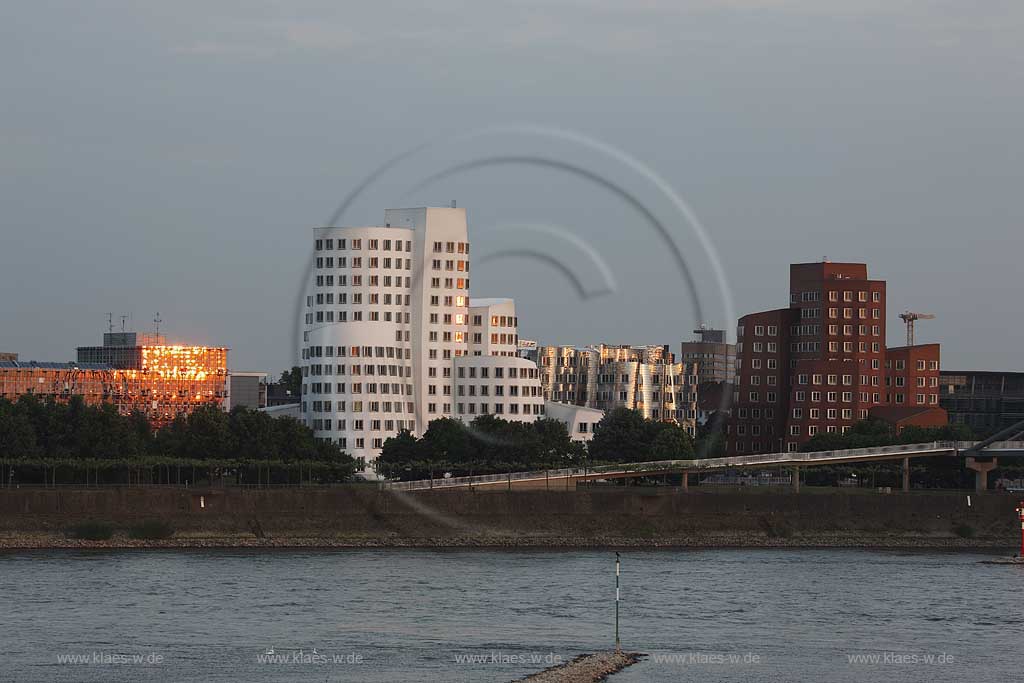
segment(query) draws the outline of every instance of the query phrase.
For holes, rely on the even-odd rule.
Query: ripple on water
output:
[[[503,551],[355,550],[342,552],[247,551],[92,553],[45,551],[0,555],[0,583],[5,601],[0,616],[5,652],[2,679],[21,680],[163,680],[168,670],[72,671],[55,666],[54,651],[158,651],[174,662],[175,679],[281,681],[283,672],[260,666],[254,657],[269,647],[364,655],[359,670],[288,672],[287,678],[374,681],[511,680],[545,666],[455,664],[456,654],[558,655],[567,658],[607,647],[614,629],[613,555],[598,551]],[[838,550],[688,550],[623,552],[621,627],[625,644],[653,654],[756,654],[762,658],[757,666],[659,664],[652,657],[616,675],[614,681],[679,681],[869,680],[883,674],[892,681],[930,680],[919,670],[868,671],[846,665],[843,653],[894,650],[911,653],[948,652],[970,665],[955,663],[930,677],[984,683],[1015,679],[1024,583],[976,562],[982,556]]]

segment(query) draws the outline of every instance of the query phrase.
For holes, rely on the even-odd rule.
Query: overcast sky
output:
[[[918,341],[942,342],[944,369],[1022,370],[1021,248],[1024,244],[1024,5],[1018,1],[785,0],[433,2],[51,2],[7,2],[0,28],[0,289],[0,347],[34,360],[72,360],[76,345],[99,343],[108,312],[133,314],[136,329],[149,330],[158,310],[172,339],[230,345],[233,369],[279,371],[292,362],[294,309],[315,227],[323,223],[352,188],[383,162],[428,141],[500,124],[531,124],[571,131],[621,150],[665,180],[699,216],[724,267],[737,314],[787,305],[788,263],[829,259],[868,262],[871,275],[888,280],[890,344],[903,341],[898,312],[908,308],[938,315],[918,325]],[[386,205],[446,205],[452,198],[468,209],[474,253],[472,295],[516,298],[522,336],[546,343],[680,343],[700,318],[733,328],[719,304],[694,312],[685,279],[635,207],[599,184],[559,169],[509,165],[458,172],[416,190],[386,184],[345,216],[345,224],[380,224]],[[610,270],[614,291],[582,299],[565,272],[535,254],[557,248],[521,225],[540,225],[576,235]],[[686,262],[708,287],[707,255],[690,232],[679,230]],[[614,184],[634,182],[623,168],[599,159],[586,167]]]

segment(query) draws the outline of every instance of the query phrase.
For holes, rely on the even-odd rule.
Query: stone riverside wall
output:
[[[617,488],[571,491],[462,491],[403,493],[382,491],[369,484],[331,488],[258,490],[244,489],[116,488],[112,489],[0,489],[0,538],[7,546],[26,547],[12,540],[31,537],[37,546],[56,545],[68,526],[84,520],[105,521],[122,529],[141,520],[157,518],[170,522],[177,531],[173,545],[187,545],[190,538],[198,545],[357,545],[720,546],[771,545],[933,547],[1012,547],[1020,540],[1015,511],[1018,498],[999,494],[974,495],[968,508],[966,493],[948,492],[879,493],[836,490],[798,493],[761,490],[682,491],[669,488]],[[266,537],[258,543],[254,530],[260,530]]]

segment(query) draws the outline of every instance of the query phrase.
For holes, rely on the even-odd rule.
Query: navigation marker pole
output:
[[[1024,501],[1020,501],[1020,507],[1015,510],[1018,512],[1021,524],[1021,548],[1020,553],[1018,556],[1019,559],[1024,560]]]
[[[620,553],[616,552],[615,572],[616,580],[615,616],[615,649],[616,653],[620,653],[621,649],[619,631],[619,613],[620,591]]]

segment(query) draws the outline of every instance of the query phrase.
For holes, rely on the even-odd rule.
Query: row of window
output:
[[[465,260],[455,260],[449,259],[444,261],[443,270],[448,271],[469,272],[469,262]],[[432,270],[438,271],[442,270],[442,259],[433,259],[431,263]]]
[[[336,275],[315,275],[315,283],[316,287],[334,287],[336,282],[339,287],[349,286],[349,281],[353,287],[362,287],[364,283],[363,275],[352,275],[350,280],[347,274]],[[367,275],[366,280],[367,286],[372,288],[387,287],[410,289],[411,285],[410,276],[372,275]],[[453,279],[446,279],[446,288],[451,289],[455,288]]]
[[[364,261],[362,257],[352,257],[351,261],[346,257],[316,257],[315,262],[316,269],[321,270],[339,268],[337,269],[346,269],[351,262],[351,269],[362,269]],[[368,257],[366,261],[368,269],[401,270],[412,270],[411,259],[394,258],[388,257],[381,258],[377,257]],[[459,271],[464,269],[460,266]]]
[[[344,238],[315,239],[315,251],[323,251],[344,250],[348,249],[358,251],[363,249],[363,238],[352,239]],[[377,250],[382,248],[383,251],[399,251],[412,252],[412,241],[395,239],[374,239],[366,239],[368,250]],[[466,253],[468,253],[468,245],[466,245]]]
[[[534,397],[541,396],[542,392],[540,387],[536,385],[496,385],[492,387],[489,385],[464,385],[460,384],[457,388],[457,396],[489,396],[492,388],[494,396],[504,397],[507,389],[509,397]]]
[[[388,275],[383,276],[375,275],[370,275],[365,278],[369,288],[389,287],[409,289],[411,285],[411,277],[394,276]],[[349,277],[344,274],[336,276],[332,275],[315,275],[315,287],[334,287],[337,281],[337,286],[344,287],[349,285]],[[444,278],[444,289],[450,289],[469,290],[469,278]],[[364,282],[362,275],[351,275],[351,287],[362,287]],[[441,278],[431,278],[431,287],[435,289],[441,289]],[[464,306],[465,297],[459,296],[462,301]]]
[[[473,402],[465,403],[457,403],[457,413],[461,415],[491,414],[496,415],[510,414],[511,415],[545,415],[544,403],[530,404],[520,404],[514,403],[508,404],[506,409],[506,405],[501,403],[490,404],[484,403],[479,403],[479,411],[476,409],[478,404]]]
[[[491,367],[460,366],[458,369],[458,378],[476,378],[479,372],[479,377],[486,379],[490,377],[492,368],[494,378],[499,379],[506,377],[513,379],[521,378],[525,379],[529,378],[534,379],[538,378],[539,370],[533,367],[525,367],[521,368],[513,366],[508,368],[499,367],[489,368]]]
[[[868,302],[869,292],[864,290],[829,290],[826,294],[827,300],[833,302],[843,301],[844,302],[853,302],[855,297],[858,302]],[[819,290],[815,291],[791,292],[791,303],[820,301],[823,293]],[[876,303],[881,301],[881,291],[870,291],[871,300]]]
[[[349,384],[342,382],[313,382],[308,384],[309,394],[318,395],[325,394],[329,395],[334,394],[345,395],[350,387],[352,395],[363,394],[365,389],[365,393],[373,395],[380,394],[386,395],[390,394],[412,396],[414,387],[410,384],[378,382],[353,382]]]
[[[414,406],[413,402],[391,401],[369,401],[355,400],[351,401],[341,400],[317,400],[311,402],[312,412],[317,414],[338,412],[343,413],[351,412],[356,413],[368,412],[373,413],[393,413],[400,414],[404,412],[410,414],[414,414]],[[307,403],[303,402],[303,412],[305,412]]]
[[[392,322],[410,324],[410,312],[379,311],[375,310],[369,311],[356,310],[352,311],[343,310],[341,311],[318,311],[314,313],[306,313],[305,320],[307,325],[355,322],[363,322],[365,312],[365,320],[372,322]],[[396,333],[396,341],[409,341],[411,334],[407,331],[400,337]]]
[[[440,241],[435,241],[433,244],[433,253],[442,253],[442,243],[445,253],[450,253],[469,254],[469,243],[465,242],[456,242],[450,241],[443,243]]]
[[[303,348],[303,358],[329,358],[336,357],[369,358],[373,357],[382,358],[410,359],[410,351],[408,347],[374,346],[325,346],[317,345]]]

